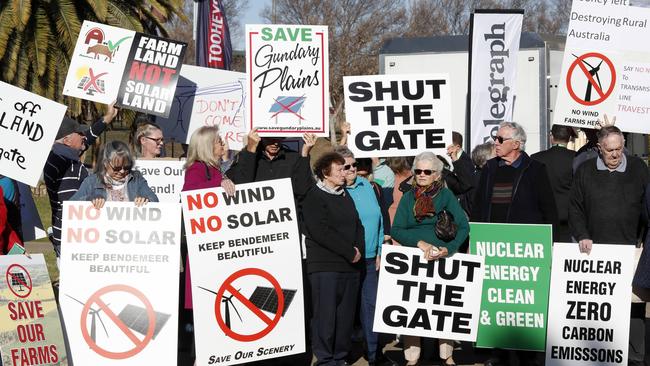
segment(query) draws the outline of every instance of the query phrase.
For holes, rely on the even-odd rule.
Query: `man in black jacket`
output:
[[[574,151],[567,149],[567,145],[573,135],[572,127],[555,124],[552,128],[551,133],[551,147],[547,150],[531,155],[532,159],[542,162],[546,166],[558,211],[559,225],[556,237],[559,241],[566,242],[571,242],[571,238],[568,221],[569,201],[569,194],[573,179],[573,173],[572,166],[575,154]]]
[[[474,190],[473,181],[474,165],[467,153],[462,150],[463,138],[461,134],[453,130],[452,135],[452,144],[447,147],[447,155],[451,158],[454,169],[453,171],[457,177],[462,186],[464,191],[457,195],[462,208],[469,214],[471,213],[472,197],[473,199]]]

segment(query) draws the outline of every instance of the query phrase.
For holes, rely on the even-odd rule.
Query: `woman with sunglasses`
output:
[[[404,246],[416,247],[422,250],[424,259],[431,261],[446,257],[455,253],[467,237],[469,232],[469,224],[464,211],[461,207],[453,193],[446,187],[442,177],[443,164],[432,152],[423,152],[416,156],[413,165],[413,182],[411,190],[405,192],[401,199],[396,212],[391,231],[392,237]],[[456,237],[447,243],[436,236],[435,227],[438,220],[438,214],[445,209],[452,215],[457,227]],[[420,337],[404,336],[404,354],[408,365],[418,365],[420,354]],[[439,340],[440,348],[440,358],[444,361],[444,365],[455,365],[452,355],[453,351],[453,341],[445,340]]]
[[[156,124],[150,121],[147,116],[139,116],[134,122],[135,130],[131,136],[131,141],[138,158],[149,159],[153,159],[161,155],[161,150],[164,145],[164,139],[162,129]]]
[[[86,178],[82,183],[78,191],[71,197],[71,201],[91,201],[97,210],[103,207],[106,201],[135,202],[136,206],[141,206],[149,202],[158,202],[157,196],[150,188],[145,178],[136,170],[132,170],[135,160],[128,145],[121,141],[109,141],[104,147],[94,173]]]

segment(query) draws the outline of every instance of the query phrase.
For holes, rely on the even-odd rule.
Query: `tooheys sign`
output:
[[[196,20],[196,64],[199,66],[229,70],[232,59],[232,51],[229,30],[222,0],[195,0]]]
[[[469,90],[470,90],[470,142],[472,150],[476,145],[487,142],[495,135],[501,122],[512,120],[517,70],[517,60],[523,17],[523,10],[476,10],[472,17],[471,29]]]

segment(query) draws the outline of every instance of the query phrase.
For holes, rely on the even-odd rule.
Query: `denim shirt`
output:
[[[107,190],[96,174],[92,174],[83,181],[79,189],[70,199],[72,201],[89,201],[98,198],[107,198]],[[143,197],[147,199],[151,202],[159,202],[158,198],[148,185],[147,181],[140,172],[134,170],[130,172],[130,176],[127,185],[127,191],[129,199],[132,201],[137,197]]]

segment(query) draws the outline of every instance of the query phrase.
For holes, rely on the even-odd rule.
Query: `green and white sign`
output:
[[[541,351],[545,351],[545,342],[550,279],[552,240],[552,225],[501,224],[483,223],[470,223],[470,253],[485,256],[485,273],[477,342],[477,347]]]

